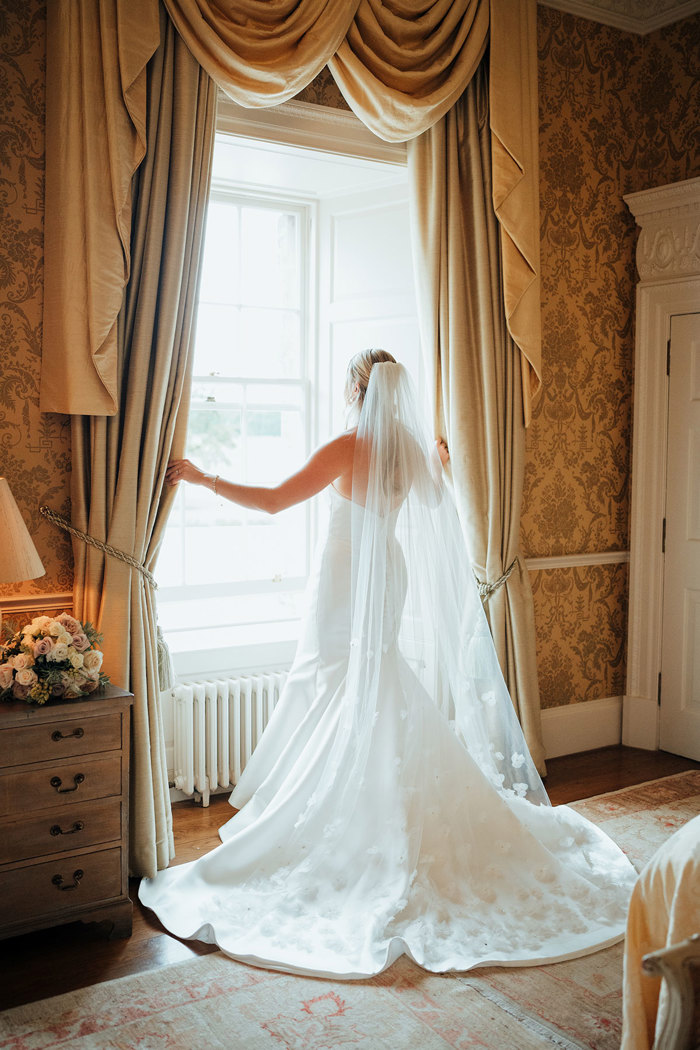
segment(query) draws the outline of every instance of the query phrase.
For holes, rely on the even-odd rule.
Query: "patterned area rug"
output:
[[[292,976],[246,967],[216,953],[158,970],[105,983],[7,1011],[0,1018],[0,1047],[15,1050],[190,1050],[201,1045],[211,1050],[322,1050],[350,1047],[359,1050],[438,1050],[478,1047],[488,1050],[533,1050],[556,1047],[566,1050],[617,1050],[621,1027],[621,945],[584,958],[548,966],[512,969],[488,968],[461,975],[430,976],[404,958],[375,979],[357,982],[338,982]],[[639,868],[666,838],[700,810],[700,773],[685,773],[574,804],[577,810],[602,827],[621,845]]]

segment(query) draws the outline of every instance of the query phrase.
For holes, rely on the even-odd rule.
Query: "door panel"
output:
[[[700,760],[700,313],[672,317],[671,331],[666,498],[666,537],[664,582],[660,746],[663,750]]]

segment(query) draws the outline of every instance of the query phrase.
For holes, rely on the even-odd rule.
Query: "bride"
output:
[[[524,742],[500,669],[468,561],[454,505],[442,477],[447,448],[424,433],[406,371],[386,351],[368,349],[350,360],[345,393],[356,425],[318,450],[300,471],[273,489],[243,485],[205,474],[186,459],[171,462],[166,479],[205,485],[237,504],[274,513],[328,489],[330,517],[309,583],[306,614],[296,656],[277,708],[229,801],[238,811],[220,831],[222,844],[198,861],[168,869],[141,883],[139,897],[176,936],[215,943],[231,957],[260,966],[313,975],[358,978],[379,973],[404,953],[429,971],[465,970],[487,964],[514,966],[551,962],[589,953],[621,939],[635,873],[627,858],[603,832],[567,807],[552,808]]]

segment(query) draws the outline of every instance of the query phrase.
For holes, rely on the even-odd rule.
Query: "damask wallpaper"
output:
[[[0,585],[0,597],[68,592],[72,589],[72,555],[68,539],[40,516],[38,508],[43,502],[65,514],[69,505],[70,436],[67,417],[38,413],[38,383],[41,353],[43,266],[45,34],[46,0],[3,0],[0,13],[0,472],[6,477],[46,569],[46,575],[29,583]]]
[[[628,550],[629,490],[632,385],[635,224],[621,198],[624,193],[700,175],[700,16],[640,37],[542,7],[538,11],[540,115],[544,391],[529,432],[522,536],[524,553],[529,558]],[[37,514],[43,502],[65,512],[68,505],[69,437],[67,419],[38,413],[38,378],[41,336],[45,23],[45,0],[5,0],[0,9],[0,318],[2,365],[0,377],[0,469],[8,478],[47,569],[46,577],[21,586],[0,585],[0,597],[70,591],[72,558],[68,541]],[[545,569],[532,572],[543,707],[551,707],[620,694],[624,690],[627,566],[620,564]],[[297,98],[339,108],[347,108],[327,68]]]
[[[543,358],[545,384],[528,436],[522,539],[524,552],[529,558],[628,550],[634,341],[635,223],[621,197],[626,193],[700,175],[700,15],[641,37],[542,7],[538,9]],[[544,707],[621,694],[624,689],[627,579],[626,565],[553,569],[532,573],[536,612],[540,682]]]

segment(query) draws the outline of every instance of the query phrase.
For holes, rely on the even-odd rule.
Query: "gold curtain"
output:
[[[117,319],[129,274],[132,178],[146,151],[146,65],[159,43],[158,1],[135,5],[121,0],[92,0],[84,3],[49,3],[47,9],[46,173],[43,336],[40,406],[42,411],[110,415],[117,412]]]
[[[470,556],[481,582],[497,582],[514,562],[514,568],[507,580],[490,595],[486,608],[503,672],[530,750],[539,770],[544,773],[532,598],[527,570],[518,555],[525,440],[521,359],[507,329],[501,275],[501,243],[492,198],[491,139],[488,120],[488,74],[483,62],[461,99],[439,123],[409,145],[409,166],[422,347],[432,370],[436,431],[448,439],[456,497]]]
[[[153,570],[174,490],[161,495],[165,470],[171,455],[182,455],[189,398],[189,351],[193,329],[204,218],[208,196],[215,120],[216,87],[190,54],[162,10],[161,25],[162,42],[147,68],[146,154],[135,181],[130,277],[117,322],[117,413],[112,416],[75,416],[72,425],[72,521],[77,527],[131,555],[148,570]],[[171,812],[158,681],[155,598],[151,586],[137,570],[78,541],[74,545],[75,567],[74,604],[76,615],[94,622],[104,633],[105,666],[114,680],[129,687],[135,695],[130,823],[130,862],[133,873],[152,877],[158,868],[167,866],[173,852]]]
[[[351,107],[379,137],[395,141],[414,138],[440,119],[466,88],[490,39],[492,148],[494,159],[494,201],[501,228],[504,291],[508,327],[523,355],[524,413],[529,418],[530,400],[539,387],[540,364],[536,134],[536,81],[533,77],[535,0],[425,0],[417,13],[414,0],[164,0],[171,18],[196,59],[225,92],[245,107],[271,106],[295,95],[327,62]],[[119,116],[114,132],[105,118],[105,105],[86,104],[66,36],[50,48],[63,54],[61,75],[78,84],[70,100],[61,102],[64,147],[60,175],[47,184],[47,216],[57,225],[47,244],[47,273],[52,272],[44,318],[45,332],[41,404],[42,410],[107,415],[117,411],[115,323],[128,273],[128,183],[137,164],[145,116],[143,96],[112,74],[103,93]],[[96,29],[82,28],[81,46],[115,52],[138,55],[146,54],[157,0],[93,0],[111,12],[119,33],[101,42]],[[71,204],[70,224],[58,217],[89,165],[91,184],[83,205]],[[63,128],[72,121],[80,131],[64,137]],[[63,11],[89,5],[52,5]],[[68,93],[49,75],[59,95]]]

